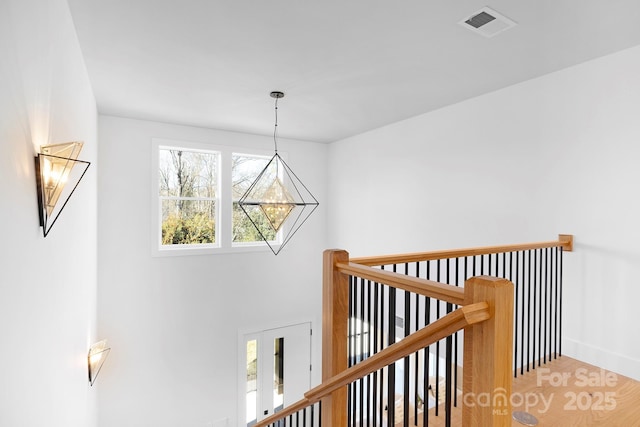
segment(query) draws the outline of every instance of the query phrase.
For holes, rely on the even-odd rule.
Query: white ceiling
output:
[[[160,0],[68,0],[97,100],[99,113],[260,134],[272,134],[274,119],[272,89],[287,93],[279,103],[279,136],[321,142],[334,141],[439,108],[607,54],[640,44],[640,0],[493,0],[489,3],[475,0]],[[492,38],[484,38],[457,24],[486,5],[517,22],[518,26]]]

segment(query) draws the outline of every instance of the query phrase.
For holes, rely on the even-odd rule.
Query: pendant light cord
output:
[[[277,139],[278,119],[278,97],[276,97],[275,100],[275,122],[273,138],[274,140],[275,153],[277,154],[278,150],[277,143]]]

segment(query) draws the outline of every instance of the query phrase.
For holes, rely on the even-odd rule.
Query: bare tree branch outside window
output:
[[[218,172],[219,154],[214,152],[191,151],[176,149],[159,149],[159,164],[160,194],[162,206],[162,245],[187,244],[210,244],[216,242],[216,200],[218,189]]]
[[[160,147],[158,161],[159,194],[161,209],[162,245],[216,244],[216,224],[219,194],[220,152],[167,147]],[[231,154],[232,196],[232,243],[253,243],[264,241],[252,222],[240,208],[237,202],[250,186],[269,161],[269,157],[243,154]],[[263,236],[270,240],[276,240],[276,233],[262,214],[249,212]],[[268,171],[275,176],[276,171]]]

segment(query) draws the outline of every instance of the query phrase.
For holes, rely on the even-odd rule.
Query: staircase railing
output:
[[[451,405],[463,407],[457,424],[492,426],[511,425],[511,377],[524,367],[518,364],[518,354],[534,357],[531,368],[535,369],[536,351],[518,323],[527,323],[523,294],[528,296],[527,303],[535,302],[538,306],[530,309],[527,330],[545,327],[557,342],[561,318],[561,273],[546,271],[550,265],[561,272],[563,250],[572,250],[572,236],[561,235],[558,241],[471,249],[351,259],[345,251],[326,251],[324,256],[322,384],[306,393],[303,399],[258,423],[256,427],[271,425],[284,426],[409,425],[410,395],[413,400],[413,424],[418,425],[418,406],[422,405],[420,422],[425,427],[430,416],[438,416],[438,407],[444,406],[446,426],[452,423]],[[396,421],[396,365],[404,373],[401,414]],[[431,394],[435,394],[435,408],[428,409],[427,385],[435,362],[435,385],[431,384]],[[464,351],[462,361],[458,356],[458,331],[464,330]],[[458,403],[457,377],[461,367],[463,401]],[[442,367],[446,373],[445,389],[438,397]],[[446,358],[442,363],[438,348],[444,338]],[[410,391],[408,375],[411,370],[415,376],[415,389]],[[504,277],[469,277],[469,275],[488,274]],[[397,343],[396,331],[405,332]],[[556,314],[555,324],[551,319],[552,309]],[[506,277],[516,282],[514,304],[514,286]],[[551,248],[560,255],[544,252]],[[549,361],[552,355],[549,337]],[[440,283],[441,278],[452,284]],[[436,281],[428,279],[435,274]]]
[[[563,253],[573,251],[573,235],[560,234],[557,241],[551,241],[405,254],[355,258],[349,261],[361,265],[374,266],[403,274],[423,277],[456,286],[463,286],[466,279],[478,275],[487,275],[504,278],[513,282],[515,286],[514,315],[515,332],[514,337],[514,377],[536,368],[562,354],[562,319]],[[438,319],[441,314],[451,309],[441,302],[431,301],[431,315]],[[408,313],[398,313],[406,317]],[[409,304],[405,304],[405,312]],[[454,340],[454,347],[458,340]]]

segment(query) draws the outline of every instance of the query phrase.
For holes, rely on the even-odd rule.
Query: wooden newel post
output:
[[[491,318],[466,328],[464,334],[463,395],[463,426],[485,426],[512,426],[512,413],[511,402],[513,367],[512,361],[513,353],[513,309],[514,293],[513,284],[508,280],[491,277],[481,276],[471,278],[465,282],[465,305],[484,301],[489,304]]]
[[[348,324],[349,285],[349,276],[340,272],[335,269],[336,263],[349,263],[349,254],[342,250],[325,250],[323,256],[323,305],[322,338],[322,380],[325,381],[348,368],[347,334]],[[343,387],[322,400],[322,417],[323,427],[347,427],[347,388]]]

